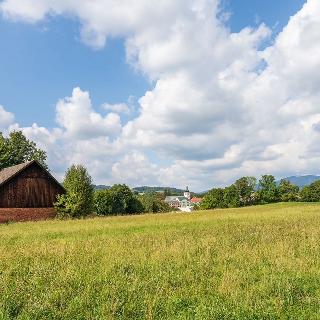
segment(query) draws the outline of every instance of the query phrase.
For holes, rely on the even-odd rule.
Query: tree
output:
[[[259,181],[259,185],[258,196],[261,203],[270,203],[277,202],[279,198],[278,194],[278,190],[275,179],[273,175],[263,175]]]
[[[280,182],[278,189],[279,193],[279,197],[280,201],[285,202],[297,201],[299,198],[299,187],[289,182],[288,180],[282,179]]]
[[[160,195],[154,192],[146,192],[146,193],[140,196],[139,197],[139,201],[140,200],[144,208],[144,212],[149,213],[156,213],[167,212],[172,211],[172,208],[166,203],[165,203],[161,197],[161,193]]]
[[[12,131],[8,137],[4,137],[0,131],[0,170],[4,168],[16,165],[23,163],[27,161],[36,160],[47,169],[46,160],[47,159],[46,152],[38,148],[37,147],[35,142],[29,140],[23,135],[22,131]]]
[[[239,179],[234,184],[237,190],[239,196],[239,200],[240,206],[244,206],[253,204],[255,202],[254,193],[256,185],[256,178],[254,177],[243,177]]]
[[[131,189],[127,186],[126,185],[116,184],[110,190],[111,195],[112,199],[112,210],[114,214],[119,214],[132,213],[131,207],[130,206],[131,200],[133,196]]]
[[[320,200],[320,180],[319,180],[312,183],[308,186],[306,186],[300,191],[301,200],[307,202],[319,202]]]
[[[223,208],[225,207],[224,198],[224,190],[221,188],[215,188],[206,193],[200,205],[201,209],[208,209]]]
[[[167,196],[171,196],[172,194],[171,190],[169,189],[171,188],[165,188],[164,191],[164,198]]]
[[[81,165],[73,165],[67,170],[63,185],[66,190],[66,193],[59,196],[55,206],[59,217],[69,217],[76,218],[83,217],[92,213],[93,207],[93,189],[92,180],[85,167]]]
[[[153,213],[155,210],[155,204],[154,206],[155,200],[155,193],[149,191],[140,196],[139,198],[144,208],[144,212],[151,213]]]
[[[140,200],[131,190],[128,186],[119,184],[117,184],[107,190],[100,190],[95,192],[94,197],[94,204],[95,212],[100,215],[107,215],[128,214],[139,213],[144,212],[144,208]]]
[[[239,207],[240,205],[240,199],[238,191],[235,185],[231,185],[231,186],[225,188],[224,191],[224,203],[226,207],[231,208]]]
[[[169,212],[173,210],[168,204],[158,198],[156,198],[154,205],[154,209],[153,213],[162,213]]]
[[[106,189],[102,190],[96,190],[94,193],[94,208],[95,212],[99,215],[112,215],[112,196],[110,190]]]

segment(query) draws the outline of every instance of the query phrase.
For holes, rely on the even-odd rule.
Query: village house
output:
[[[200,205],[202,200],[202,198],[193,197],[190,201],[191,205]]]
[[[189,200],[183,196],[168,196],[165,198],[165,202],[170,205],[170,206],[174,208],[187,207],[189,204]]]
[[[33,220],[44,219],[54,217],[55,213],[53,207],[58,195],[64,193],[65,191],[61,184],[39,163],[35,160],[0,170],[0,222],[16,220]]]
[[[191,198],[191,193],[188,188],[187,186],[186,189],[183,194],[183,196],[168,196],[165,198],[165,202],[171,206],[173,208],[180,209],[178,210],[185,211],[190,211],[192,210],[194,205],[198,205],[200,204],[202,199],[200,198],[194,198],[196,197]]]

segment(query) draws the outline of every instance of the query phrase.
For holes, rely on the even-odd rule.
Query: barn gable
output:
[[[24,163],[10,167],[4,169],[0,171],[0,186],[13,177],[18,173],[29,165],[32,161],[31,161]]]
[[[5,208],[45,208],[52,207],[58,195],[65,192],[64,188],[59,183],[43,166],[34,160],[25,163],[4,169],[0,173],[0,207]]]

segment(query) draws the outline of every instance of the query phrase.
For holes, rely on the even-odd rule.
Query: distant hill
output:
[[[154,187],[146,186],[142,186],[140,187],[135,187],[131,190],[141,193],[150,192],[163,192],[166,190],[170,190],[170,193],[176,194],[183,194],[184,190],[183,189],[179,189],[172,187]]]
[[[104,190],[112,188],[110,186],[102,185],[94,185],[94,189],[97,190]]]
[[[132,188],[132,190],[139,193],[154,192],[164,192],[164,190],[170,190],[170,193],[174,195],[179,194],[179,195],[183,194],[184,190],[185,189],[180,189],[172,187],[160,187],[156,186],[152,187],[148,186],[138,186],[140,187],[136,187]],[[300,188],[301,188],[314,182],[318,180],[320,180],[320,176],[312,175],[306,175],[302,176],[292,176],[284,178],[284,179],[289,181],[293,184],[296,185]],[[94,185],[94,189],[97,190],[101,190],[110,189],[111,187],[112,186],[102,185]],[[197,193],[193,193],[191,194],[196,194],[200,196],[202,196],[209,191],[209,190]],[[278,179],[277,184],[281,183]]]
[[[320,176],[312,175],[307,175],[303,176],[293,176],[285,178],[283,179],[287,180],[293,184],[294,184],[300,187],[300,188],[310,184],[318,180],[320,180]]]
[[[173,194],[181,194],[185,191],[182,189],[180,189],[172,187],[160,187],[154,186],[156,187],[144,186],[139,186],[141,187],[136,187],[132,188],[133,191],[141,193],[150,192],[164,192],[164,190],[171,190],[169,191]],[[104,190],[112,188],[110,187],[112,186],[102,185],[94,185],[94,189],[97,190]]]

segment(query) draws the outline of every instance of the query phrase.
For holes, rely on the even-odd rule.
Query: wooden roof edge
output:
[[[29,163],[33,162],[31,161],[27,161],[27,162],[12,166],[4,168],[0,171],[0,176],[1,178],[1,173],[3,173],[3,171],[9,171],[13,169],[14,167],[18,167],[19,166],[20,168],[12,173],[9,173],[9,174],[4,180],[0,182],[0,186],[1,186],[6,183],[14,177],[24,169],[29,166]]]
[[[63,183],[61,183],[51,174],[49,170],[44,167],[38,160],[34,159],[30,161],[32,162],[30,163],[35,163],[40,166],[43,170],[45,170],[48,175],[59,185],[61,186],[64,191],[66,191],[66,190],[62,184]]]
[[[19,164],[22,167],[13,174],[6,179],[0,183],[0,186],[2,186],[7,183],[15,177],[20,173],[35,163],[36,164],[46,172],[64,191],[66,191],[62,184],[59,182],[57,180],[38,160],[35,159]],[[25,164],[23,167],[22,164]],[[13,165],[12,167],[14,167]],[[8,168],[10,168],[9,166]],[[6,167],[5,169],[7,169]]]

